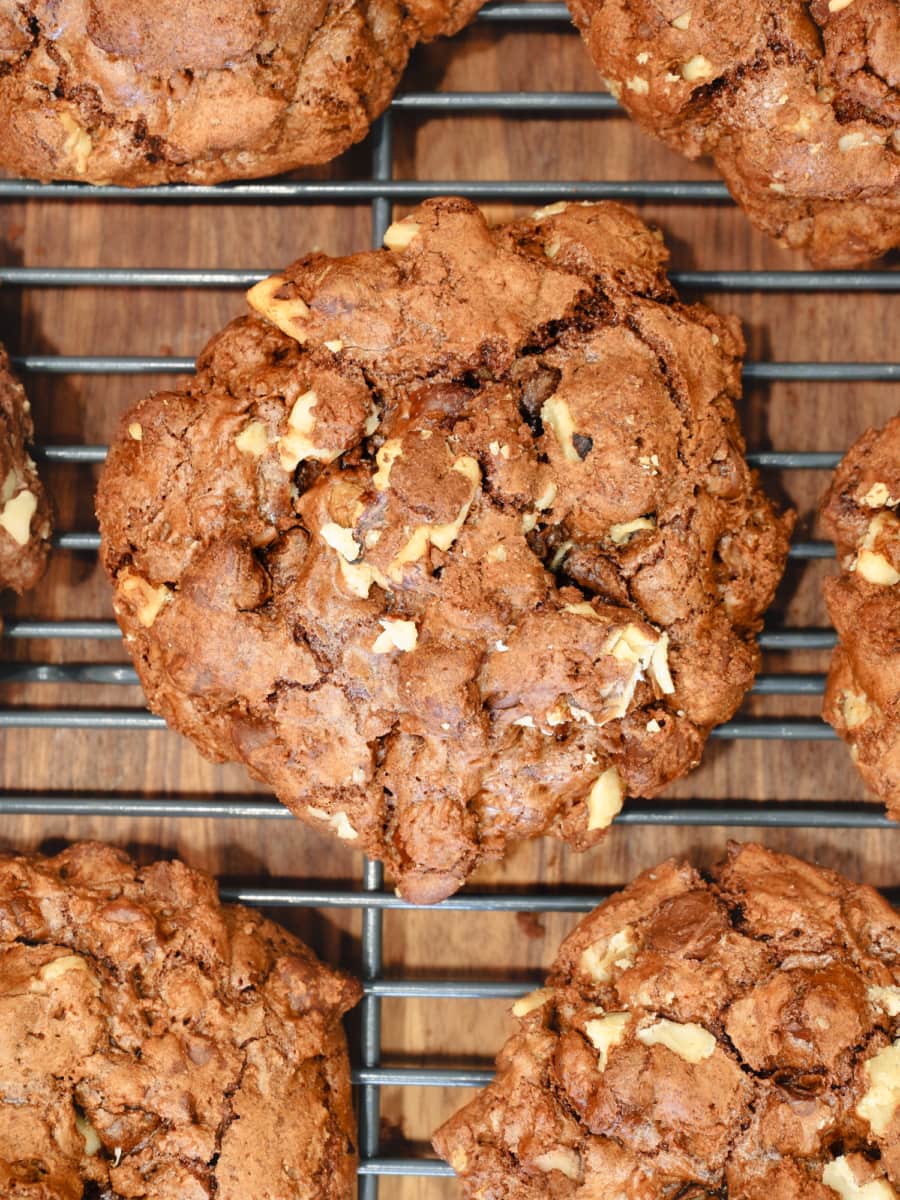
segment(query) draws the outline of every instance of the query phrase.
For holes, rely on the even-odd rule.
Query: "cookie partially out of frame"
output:
[[[220,904],[213,880],[175,860],[140,868],[123,852],[101,844],[82,842],[51,858],[0,854],[0,1196],[15,1200],[348,1200],[355,1194],[355,1152],[348,1059],[340,1017],[359,997],[358,983],[323,966],[296,938],[250,909]]]
[[[3,0],[0,11],[0,167],[22,176],[135,186],[174,182],[205,183],[273,174],[332,159],[365,135],[372,121],[386,108],[415,43],[459,30],[480,7],[481,0],[279,0],[262,4],[249,0]]]
[[[11,588],[19,594],[33,587],[43,573],[50,547],[51,508],[27,448],[34,434],[29,405],[23,386],[13,374],[6,351],[0,345],[0,588]]]
[[[336,259],[313,253],[250,292],[257,315],[237,319],[203,351],[193,381],[143,400],[124,417],[98,491],[103,557],[115,589],[115,608],[151,706],[213,758],[241,760],[296,813],[389,864],[405,896],[427,903],[454,892],[483,858],[498,858],[515,839],[551,835],[582,849],[600,840],[627,795],[653,796],[697,763],[709,730],[737,709],[758,665],[755,630],[782,571],[791,521],[776,516],[747,465],[733,402],[740,393],[742,339],[737,322],[679,302],[665,276],[662,238],[617,204],[556,206],[494,230],[467,200],[427,202],[388,231],[385,250]]]
[[[690,158],[711,154],[728,187],[753,223],[789,247],[803,249],[816,266],[849,267],[867,262],[900,245],[900,7],[895,0],[759,0],[736,4],[720,0],[570,0],[570,8],[594,59],[615,95],[637,122]]]
[[[853,759],[868,787],[885,802],[890,815],[900,820],[900,518],[900,415],[880,430],[868,430],[851,448],[838,466],[821,510],[825,528],[834,541],[842,574],[824,581],[825,599],[840,642],[834,650],[825,695],[824,716],[849,745]]]
[[[751,845],[730,847],[727,859],[707,878],[673,859],[647,872],[584,919],[563,944],[544,987],[513,1005],[518,1028],[498,1056],[496,1079],[438,1131],[434,1145],[461,1176],[463,1195],[480,1200],[840,1200],[897,1200],[900,1188],[900,919],[876,891],[796,859]]]

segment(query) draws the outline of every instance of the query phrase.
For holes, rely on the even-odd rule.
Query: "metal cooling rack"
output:
[[[486,201],[541,203],[562,198],[682,202],[731,202],[720,182],[610,181],[599,182],[394,180],[392,131],[395,113],[599,114],[619,110],[613,97],[604,93],[423,93],[400,94],[372,131],[372,177],[354,181],[266,181],[202,187],[186,185],[132,189],[0,179],[0,200],[45,199],[118,201],[147,199],[180,203],[372,201],[372,246],[379,247],[394,204],[449,193]],[[385,1157],[380,1143],[380,1089],[385,1086],[477,1087],[490,1081],[491,1071],[393,1067],[381,1065],[381,998],[514,998],[528,991],[534,983],[518,982],[387,979],[383,976],[382,912],[415,908],[385,889],[381,864],[365,860],[359,889],[222,888],[223,898],[261,907],[358,908],[362,912],[360,1061],[352,1076],[359,1090],[359,1200],[376,1200],[379,1176],[452,1176],[452,1168],[436,1159]],[[640,825],[857,829],[897,829],[876,805],[679,803],[633,804],[615,820],[622,825]],[[0,814],[15,814],[293,820],[280,802],[252,797],[204,801],[174,798],[37,795],[0,794]],[[256,271],[113,268],[0,267],[0,282],[16,287],[112,287],[247,288],[278,266]],[[708,271],[671,273],[677,287],[708,292],[900,292],[900,271]],[[900,382],[900,363],[820,362],[747,362],[744,372],[746,382]],[[17,709],[0,710],[0,728],[164,729],[164,721],[141,709]],[[24,373],[77,374],[179,374],[193,369],[192,359],[169,357],[23,355],[13,360]],[[588,894],[462,893],[434,907],[449,911],[589,912],[605,893]],[[0,683],[137,684],[131,666],[102,664],[0,663]],[[9,618],[4,633],[10,639],[118,640],[121,634],[110,620],[45,621]],[[828,739],[834,732],[821,721],[748,718],[723,724],[712,735],[724,739]],[[522,26],[550,23],[570,27],[565,4],[492,1],[480,12],[479,21]],[[835,637],[829,629],[768,629],[759,636],[761,648],[771,652],[829,649]],[[823,674],[760,674],[753,689],[756,695],[819,695],[824,690]],[[747,455],[760,469],[817,470],[833,468],[841,453],[764,452]],[[103,462],[107,448],[99,445],[42,445],[36,455],[45,462],[88,465]],[[96,531],[69,531],[55,536],[57,550],[95,552],[100,541]],[[794,541],[789,555],[801,560],[834,556],[830,542]]]

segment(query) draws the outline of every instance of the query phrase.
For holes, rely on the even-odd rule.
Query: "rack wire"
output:
[[[371,202],[372,246],[380,246],[394,205],[448,192],[481,200],[541,203],[562,198],[715,203],[731,202],[722,183],[631,180],[597,182],[430,180],[394,180],[393,127],[395,114],[602,114],[619,110],[608,93],[422,92],[399,95],[372,131],[371,178],[348,181],[279,180],[200,187],[187,185],[132,189],[0,179],[0,202],[34,199],[192,203]],[[452,1176],[451,1167],[434,1159],[385,1156],[380,1142],[380,1097],[383,1086],[474,1088],[490,1081],[491,1071],[382,1065],[381,1002],[386,997],[513,998],[531,989],[532,981],[394,979],[384,977],[383,913],[416,907],[385,890],[381,864],[365,860],[359,890],[334,888],[222,887],[223,898],[261,907],[360,909],[362,981],[360,1056],[351,1076],[359,1091],[359,1200],[377,1200],[379,1176]],[[871,830],[896,828],[876,805],[695,803],[633,804],[616,819],[619,825],[802,828]],[[291,814],[277,801],[253,796],[203,800],[133,796],[0,794],[0,813],[146,818],[291,820]],[[274,270],[213,270],[2,266],[0,282],[19,288],[247,288]],[[671,278],[678,288],[711,292],[899,292],[900,271],[759,271],[673,271]],[[162,719],[138,708],[21,708],[0,710],[0,728],[164,729]],[[179,374],[193,370],[193,359],[176,357],[24,354],[13,360],[26,374]],[[750,383],[790,380],[801,382],[900,381],[900,363],[820,362],[748,362],[743,377]],[[463,912],[585,913],[604,898],[600,890],[589,893],[461,893],[430,910]],[[132,667],[120,664],[11,662],[0,665],[0,682],[135,686],[138,679]],[[111,620],[35,620],[19,617],[7,621],[4,632],[8,639],[116,641],[121,633]],[[720,739],[827,739],[835,735],[822,721],[754,718],[732,720],[713,732]],[[565,5],[492,0],[480,13],[480,22],[527,27],[537,22],[569,27]],[[767,629],[758,638],[763,651],[829,650],[836,638],[829,629]],[[756,452],[747,456],[761,470],[821,470],[835,467],[841,452]],[[760,674],[753,691],[758,695],[818,696],[825,686],[822,674]],[[45,462],[87,466],[104,462],[104,445],[39,445],[36,456]],[[100,542],[95,529],[58,533],[54,545],[61,551],[94,553]],[[797,540],[790,555],[800,561],[832,556],[829,543]]]

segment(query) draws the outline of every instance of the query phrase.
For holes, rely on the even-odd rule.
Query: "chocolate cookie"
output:
[[[737,321],[679,303],[665,276],[662,238],[619,205],[558,205],[493,231],[467,200],[430,200],[387,232],[386,249],[337,260],[314,253],[249,293],[258,315],[237,319],[204,350],[193,382],[142,401],[125,417],[98,490],[103,559],[115,587],[115,608],[151,706],[213,758],[241,760],[297,814],[390,864],[404,896],[427,903],[455,891],[483,857],[500,857],[511,840],[549,834],[581,849],[598,841],[628,795],[652,796],[697,763],[710,728],[736,711],[759,663],[753,634],[784,567],[790,521],[776,516],[747,466],[732,400],[739,395],[742,342]]]
[[[482,0],[343,0],[270,0],[266,5],[247,0],[30,0],[0,6],[0,167],[30,177],[135,186],[180,181],[204,184],[289,171],[301,165],[326,162],[366,135],[369,125],[387,106],[414,44],[457,31],[479,8]]]
[[[717,0],[570,0],[571,12],[612,92],[640,124],[692,159],[711,154],[732,193],[754,224],[789,247],[803,249],[817,266],[849,267],[867,262],[900,245],[900,5],[894,0],[759,0],[736,5]]]
[[[139,869],[123,852],[97,843],[81,843],[51,858],[0,855],[0,1194],[8,1200],[121,1200],[152,1197],[156,1200],[349,1200],[354,1193],[356,1164],[347,1054],[340,1018],[360,995],[356,981],[327,969],[296,938],[252,910],[220,904],[213,880],[175,860]]]
[[[713,1200],[897,1200],[900,1184],[900,918],[874,890],[760,846],[731,844],[726,861],[706,880],[688,865],[671,860],[644,874],[585,918],[562,945],[545,987],[516,1002],[517,1031],[500,1051],[496,1080],[439,1130],[434,1145],[462,1178],[464,1195],[485,1200],[602,1200]]]
[[[824,581],[825,598],[840,641],[832,656],[824,703],[824,717],[850,746],[851,754],[868,787],[885,801],[890,816],[900,819],[900,581],[900,521],[896,512],[900,501],[900,415],[879,431],[869,429],[851,448],[838,467],[823,504],[822,517],[827,531],[835,543],[842,574]]]
[[[12,373],[8,356],[0,345],[0,588],[11,588],[20,594],[34,585],[43,573],[50,547],[51,508],[27,448],[33,434],[30,405],[22,386]]]

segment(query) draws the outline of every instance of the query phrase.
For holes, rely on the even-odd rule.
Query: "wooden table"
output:
[[[36,199],[0,203],[0,266],[273,269],[312,248],[343,254],[369,245],[371,214],[368,203],[325,204]],[[640,134],[622,114],[542,117],[480,113],[445,116],[402,110],[394,115],[394,177],[426,180],[707,180],[715,177]],[[0,844],[21,849],[52,848],[69,838],[108,838],[145,860],[174,853],[234,884],[360,886],[360,857],[291,820],[0,815]],[[14,354],[191,356],[243,305],[240,292],[230,288],[64,287],[5,287],[0,294],[0,332]],[[892,830],[644,827],[616,829],[604,845],[580,857],[549,841],[523,845],[504,864],[479,870],[469,889],[594,891],[619,885],[666,855],[687,855],[700,864],[715,860],[731,832],[803,854],[879,886],[900,886],[897,834]],[[238,767],[209,765],[184,739],[167,731],[0,729],[3,795],[195,798],[244,797],[259,791]],[[383,923],[385,976],[524,981],[541,972],[575,916],[387,911]],[[898,358],[897,301],[886,293],[751,291],[695,296],[743,318],[750,360],[883,362]],[[404,83],[404,91],[597,91],[601,85],[577,37],[558,23],[523,25],[481,21],[454,41],[419,50]],[[860,802],[865,794],[843,746],[835,741],[711,741],[702,768],[670,790],[672,799],[744,802]],[[742,414],[750,449],[841,450],[870,424],[882,422],[900,407],[896,383],[821,384],[784,381],[748,386]],[[509,1029],[508,1000],[389,999],[382,1003],[382,1055],[388,1064],[485,1067]],[[664,228],[674,270],[800,270],[805,264],[754,231],[731,203],[640,203],[640,213]],[[40,443],[106,443],[122,410],[161,378],[127,375],[28,375]],[[109,619],[111,595],[93,554],[59,550],[39,591],[20,600],[3,596],[5,615],[42,619]],[[461,1089],[384,1087],[381,1155],[422,1154],[431,1130],[470,1093]],[[275,912],[329,960],[360,968],[360,909],[292,909]],[[0,700],[3,708],[141,706],[136,687],[6,682]],[[791,563],[768,623],[775,628],[827,625],[818,583],[832,563]],[[58,506],[60,531],[92,529],[96,466],[48,464],[43,471]],[[3,661],[124,663],[120,641],[4,640]],[[800,538],[818,537],[813,509],[827,481],[821,471],[766,472],[768,490],[798,507]],[[819,697],[769,696],[747,701],[748,715],[816,717]],[[396,1200],[456,1195],[452,1181],[384,1178],[380,1195]],[[372,170],[368,143],[307,178],[361,180]],[[764,671],[821,672],[828,666],[825,651],[766,656]],[[505,219],[531,206],[489,203],[490,217]]]

